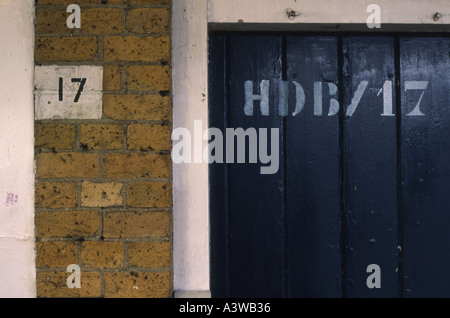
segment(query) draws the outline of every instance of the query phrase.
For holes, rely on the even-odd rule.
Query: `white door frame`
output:
[[[194,120],[200,120],[206,130],[208,122],[208,30],[274,30],[333,31],[352,30],[376,32],[381,31],[443,31],[450,32],[450,6],[448,0],[405,0],[401,1],[383,0],[173,0],[172,15],[173,128],[184,127],[194,134]],[[210,297],[209,204],[208,163],[203,163],[173,164],[173,190],[174,238],[174,285],[175,297]],[[380,9],[381,28],[369,29],[367,22],[377,22],[369,18],[376,11],[368,10],[369,4],[377,4]],[[291,10],[296,13],[289,17],[287,12]]]

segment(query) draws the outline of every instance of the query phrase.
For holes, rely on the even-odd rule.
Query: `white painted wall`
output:
[[[208,163],[199,163],[197,164],[174,164],[173,169],[174,225],[174,288],[176,297],[204,297],[209,295],[209,232]],[[174,0],[173,4],[172,33],[173,77],[173,97],[174,111],[173,124],[174,128],[182,127],[194,132],[194,120],[202,120],[204,130],[208,126],[207,97],[207,0]],[[196,291],[193,293],[185,293],[185,291]]]
[[[34,62],[33,58],[34,34],[34,0],[0,0],[0,150],[0,297],[7,298],[36,297],[35,278],[34,221],[34,128],[33,93],[33,76]],[[10,202],[6,205],[8,193],[13,194]]]
[[[37,120],[46,119],[100,119],[102,115],[103,93],[102,95],[103,81],[103,66],[84,65],[78,66],[68,66],[47,65],[43,66],[36,66],[34,73],[35,103],[35,117]],[[72,82],[73,79],[80,80],[85,80],[83,87],[80,82]],[[82,87],[77,103],[75,98]],[[62,94],[62,101],[60,101],[60,89]],[[60,88],[60,78],[63,82]]]

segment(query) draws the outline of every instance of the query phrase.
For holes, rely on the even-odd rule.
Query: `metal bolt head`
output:
[[[439,12],[436,12],[433,17],[434,22],[435,21],[438,21],[440,19],[441,15]]]
[[[296,19],[294,18],[298,15],[300,15],[292,9],[290,8],[288,8],[286,12],[289,19],[291,20]]]

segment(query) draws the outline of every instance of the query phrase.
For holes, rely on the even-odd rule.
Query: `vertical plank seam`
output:
[[[283,177],[283,207],[282,211],[283,215],[283,244],[284,264],[283,268],[284,272],[283,278],[284,290],[284,297],[289,297],[289,261],[288,230],[288,209],[287,180],[288,173],[287,172],[287,116],[282,116],[282,127],[283,131],[282,135],[283,155],[283,171],[282,169]],[[282,46],[281,50],[282,58],[282,80],[287,82],[287,36],[284,34],[282,37]],[[280,95],[279,98],[283,98]]]
[[[339,165],[340,169],[339,173],[340,183],[340,219],[341,226],[340,228],[341,232],[340,236],[341,262],[341,273],[340,277],[341,291],[341,297],[345,298],[347,296],[345,287],[346,271],[346,264],[345,260],[346,256],[346,250],[347,230],[346,223],[345,200],[345,176],[344,153],[344,136],[343,132],[345,115],[344,104],[344,97],[345,95],[344,91],[345,85],[343,77],[344,71],[343,69],[344,65],[343,40],[343,36],[339,35],[338,38],[338,65],[339,103],[341,106],[339,110]]]
[[[231,289],[231,282],[230,273],[231,263],[230,254],[231,256],[230,239],[231,232],[230,223],[231,214],[230,207],[231,198],[229,186],[230,188],[230,174],[229,167],[228,163],[224,162],[225,186],[225,216],[226,238],[226,271],[225,275],[226,283],[226,288],[225,295],[227,298],[230,297]],[[224,118],[224,128],[230,127],[230,107],[229,103],[230,99],[230,85],[229,81],[230,77],[230,46],[231,44],[230,35],[225,35],[225,41],[224,45],[225,53],[224,51],[225,63],[224,67],[225,69],[225,98],[224,105],[225,103]]]
[[[402,144],[401,146],[402,136],[401,132],[402,128],[401,96],[401,73],[400,50],[400,40],[399,36],[395,36],[394,41],[394,55],[395,81],[396,116],[396,131],[397,153],[397,196],[398,212],[397,224],[398,246],[397,250],[398,256],[398,277],[399,297],[404,298],[403,260],[403,204],[402,181],[403,177],[402,170]]]

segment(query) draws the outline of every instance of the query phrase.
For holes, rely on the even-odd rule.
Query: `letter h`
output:
[[[245,104],[244,111],[247,116],[253,116],[254,100],[260,100],[260,104],[261,114],[265,116],[269,116],[269,80],[262,80],[260,86],[261,95],[253,95],[253,81],[245,81],[244,85],[245,87]]]

